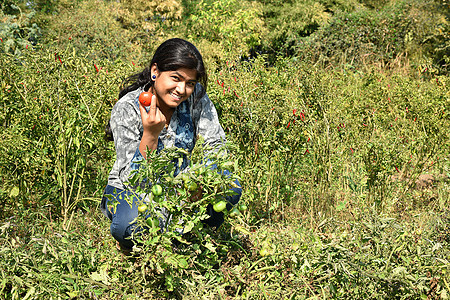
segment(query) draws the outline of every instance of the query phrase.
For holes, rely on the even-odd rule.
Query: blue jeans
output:
[[[123,246],[131,249],[134,243],[129,239],[136,228],[136,223],[134,222],[138,215],[137,203],[139,199],[127,190],[123,190],[107,185],[104,191],[104,194],[102,198],[101,207],[103,214],[111,220],[110,231],[112,236]],[[132,201],[132,207],[126,200],[127,197],[131,197]],[[114,209],[113,202],[118,200],[118,204]],[[109,195],[110,200],[106,195]]]
[[[140,199],[130,192],[126,190],[122,190],[109,185],[105,188],[100,208],[105,216],[111,220],[110,230],[112,235],[123,247],[132,248],[133,244],[134,244],[130,238],[133,232],[140,229],[136,225],[135,221],[138,215],[137,203]],[[207,214],[211,217],[203,221],[204,223],[212,227],[219,227],[224,221],[224,216],[223,212],[215,212],[211,204],[207,205]],[[231,188],[236,194],[227,198],[227,209],[230,210],[233,205],[237,204],[241,196],[242,192],[242,188]],[[131,207],[126,200],[127,196],[133,199]],[[114,210],[112,203],[116,199],[119,203]],[[106,195],[109,195],[110,200]],[[236,184],[240,185],[237,181]]]

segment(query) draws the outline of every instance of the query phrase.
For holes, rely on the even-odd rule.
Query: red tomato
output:
[[[142,92],[139,97],[139,99],[140,103],[144,106],[150,106],[152,99],[152,93],[148,92]]]

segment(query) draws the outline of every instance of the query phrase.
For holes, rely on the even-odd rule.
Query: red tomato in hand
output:
[[[142,92],[139,97],[139,102],[144,106],[150,106],[152,99],[152,93],[148,92]]]

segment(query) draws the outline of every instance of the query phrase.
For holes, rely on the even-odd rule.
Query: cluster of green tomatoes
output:
[[[163,194],[163,190],[162,186],[158,184],[154,184],[151,189],[151,191],[153,195],[153,199],[154,199],[158,202],[159,202]],[[153,218],[150,217],[146,219],[146,221],[147,225],[151,227],[158,227],[159,225],[159,219],[155,217]],[[148,205],[144,203],[143,203],[138,206],[138,211],[139,213],[143,213],[147,211],[148,209]]]
[[[185,173],[181,174],[184,188],[192,194],[199,192],[199,188],[197,183],[191,179],[189,175]],[[241,204],[234,205],[227,215],[230,217],[235,218],[241,213],[245,212],[248,208],[245,203],[239,203]],[[151,192],[153,196],[152,199],[158,202],[162,201],[163,197],[163,187],[159,184],[154,184],[151,189]],[[213,210],[216,212],[221,212],[225,210],[228,202],[224,200],[217,200],[213,205]],[[159,222],[158,218],[149,218],[145,219],[148,226],[155,227],[159,226]],[[143,203],[138,206],[138,213],[145,213],[148,209],[148,204]]]
[[[184,183],[184,187],[191,192],[196,192],[198,189],[198,184],[191,180],[188,174],[184,173],[182,175],[182,179]],[[241,203],[241,204],[233,206],[231,210],[228,215],[231,217],[235,217],[239,215],[240,212],[243,212],[247,210],[247,206],[243,203]],[[221,212],[225,210],[227,206],[227,201],[223,200],[217,200],[213,205],[213,210],[216,212]]]

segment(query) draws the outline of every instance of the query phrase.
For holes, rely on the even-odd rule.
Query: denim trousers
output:
[[[141,200],[134,194],[127,190],[122,190],[109,185],[107,185],[103,195],[100,208],[104,215],[111,220],[110,231],[112,236],[124,247],[131,248],[134,244],[131,238],[132,233],[140,230],[136,224],[136,219],[138,216],[138,212],[137,203]],[[215,212],[211,204],[208,204],[207,209],[207,213],[210,217],[202,222],[208,226],[218,228],[224,221],[224,216],[223,212]],[[226,198],[227,202],[227,209],[230,210],[232,206],[238,203],[242,193],[242,189],[236,187],[231,189],[237,194]],[[117,206],[114,208],[113,204],[114,200],[118,202]],[[129,200],[132,205],[127,202],[127,196]],[[146,218],[151,217],[149,214]],[[238,185],[240,184],[236,181]]]

